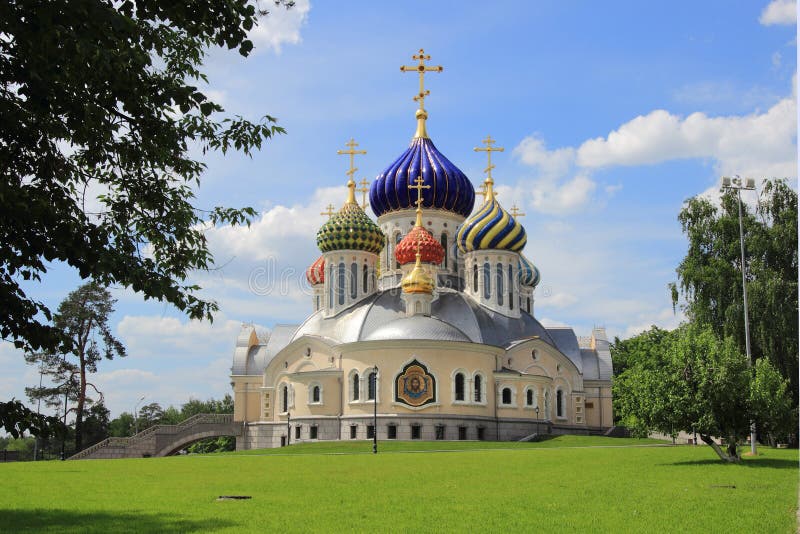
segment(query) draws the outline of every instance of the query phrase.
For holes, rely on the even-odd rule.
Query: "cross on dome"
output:
[[[422,189],[429,189],[432,187],[429,185],[423,185],[424,181],[422,177],[418,176],[414,182],[415,185],[408,185],[409,189],[417,189],[416,212],[416,221],[415,225],[422,228],[422,211],[421,207],[423,202],[422,195]]]
[[[354,150],[358,145],[352,137],[346,144],[349,150],[337,150],[338,155],[350,155],[350,165],[349,169],[346,173],[349,179],[347,184],[348,190],[348,196],[347,203],[353,204],[357,204],[355,197],[355,182],[353,178],[354,175],[358,169],[354,165],[354,156],[359,155],[366,154],[366,150]]]
[[[424,111],[424,98],[431,93],[424,88],[424,76],[426,72],[443,72],[443,66],[429,66],[424,63],[430,60],[432,56],[424,54],[424,49],[420,49],[418,54],[412,56],[412,59],[419,62],[417,66],[401,66],[400,69],[404,72],[417,72],[419,75],[419,93],[413,99],[420,104],[420,110]]]
[[[520,216],[525,216],[526,214],[520,211],[520,210],[515,203],[509,211],[514,218],[518,218]]]
[[[481,194],[484,196],[484,202],[490,201],[494,198],[495,194],[493,190],[493,186],[494,182],[491,173],[492,169],[496,167],[491,162],[491,152],[504,152],[504,147],[494,147],[492,146],[496,141],[492,139],[490,135],[488,135],[482,142],[487,147],[474,147],[475,152],[487,152],[487,166],[484,172],[488,175],[484,183],[484,190]]]
[[[362,193],[362,203],[361,207],[365,210],[369,204],[366,199],[366,196],[370,189],[369,186],[369,182],[364,178],[360,181],[361,188],[356,190]]]
[[[329,218],[333,216],[335,212],[335,207],[333,204],[329,204],[326,208],[326,210],[322,212],[320,212],[320,215],[327,215],[328,217]]]

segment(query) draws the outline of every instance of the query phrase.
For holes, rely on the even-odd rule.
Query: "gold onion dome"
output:
[[[404,276],[401,282],[401,288],[404,293],[421,293],[432,294],[434,287],[434,280],[421,265],[421,255],[419,251],[416,254],[415,266],[408,274]]]
[[[325,263],[324,256],[320,256],[306,271],[306,277],[310,285],[312,286],[324,283],[325,278],[324,273]]]
[[[327,252],[339,250],[358,250],[377,254],[384,248],[386,239],[383,233],[376,223],[372,221],[355,200],[355,183],[351,178],[348,182],[348,199],[339,211],[330,218],[317,232],[316,241],[319,249],[323,252]]]
[[[466,220],[459,230],[456,238],[459,249],[464,253],[479,250],[506,250],[517,252],[523,249],[527,241],[525,229],[516,219],[503,208],[496,199],[493,189],[493,182],[491,178],[486,179],[486,200],[479,210],[472,216]]]

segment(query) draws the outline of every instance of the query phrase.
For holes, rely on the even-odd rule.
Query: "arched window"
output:
[[[359,392],[360,384],[360,378],[357,372],[352,375],[352,400],[359,400],[360,396],[360,390]]]
[[[512,390],[507,387],[502,389],[502,404],[506,405],[510,405],[512,402]]]
[[[482,402],[482,384],[483,380],[481,375],[476,375],[474,378],[474,401],[479,403]]]
[[[289,402],[289,390],[287,384],[282,387],[281,404],[282,402],[282,412],[284,413],[288,412]]]
[[[455,401],[465,401],[465,376],[461,373],[457,373],[455,376]]]
[[[376,398],[377,376],[377,372],[373,371],[368,374],[368,393],[367,400],[375,400]]]
[[[326,282],[327,282],[329,290],[328,299],[328,308],[331,309],[333,308],[335,302],[334,299],[334,285],[333,268],[332,264],[328,269],[328,273]]]
[[[508,287],[509,295],[508,293],[509,301],[509,307],[512,311],[514,308],[514,289],[513,270],[512,265],[508,265]]]
[[[362,273],[362,291],[365,295],[368,291],[368,282],[369,280],[368,267],[365,263],[363,266]]]
[[[351,300],[355,300],[357,297],[358,275],[358,268],[357,264],[353,261],[350,268],[350,296]]]
[[[564,395],[563,391],[559,389],[556,393],[556,401],[557,405],[556,407],[557,417],[561,418],[565,417]]]
[[[534,392],[531,388],[526,391],[526,405],[529,406],[533,406],[534,404]]]
[[[422,304],[420,301],[416,301],[415,304],[414,314],[421,314],[423,310],[422,309]]]
[[[321,398],[320,389],[320,385],[319,387],[318,385],[313,387],[312,392],[312,402],[315,403],[319,403]]]
[[[496,263],[496,286],[497,302],[499,306],[502,306],[504,301],[504,278],[503,265],[500,263]]]
[[[318,294],[315,298],[315,310],[319,310],[320,308],[320,298]]]
[[[530,315],[531,313],[531,298],[529,297],[527,297],[527,311]]]
[[[549,390],[546,390],[544,396],[545,412],[545,416],[548,420],[550,417],[550,397]]]
[[[398,232],[395,236],[395,249],[397,244],[399,244],[402,238],[402,234]],[[400,269],[400,265],[395,256],[395,269]]]
[[[441,233],[441,244],[444,250],[444,253],[442,265],[445,269],[448,269],[448,238],[446,233]]]
[[[483,296],[487,301],[490,297],[491,276],[490,269],[490,264],[486,261],[483,266]]]
[[[337,270],[337,280],[336,278],[338,297],[338,305],[344,305],[345,299],[345,265],[343,262],[339,262]]]
[[[478,292],[478,268],[477,264],[473,264],[473,291],[476,295]]]

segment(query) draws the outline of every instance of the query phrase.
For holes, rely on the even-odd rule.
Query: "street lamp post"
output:
[[[41,395],[43,374],[44,368],[43,362],[40,362],[40,370],[39,395],[37,405],[37,416],[40,415]],[[38,461],[38,453],[39,437],[38,432],[35,437],[34,448],[34,461]]]
[[[373,386],[373,401],[374,406],[373,421],[373,454],[377,454],[377,391],[378,369],[375,365],[373,375],[374,377],[372,386]]]
[[[287,410],[287,436],[286,445],[288,446],[290,445],[291,435],[291,417],[289,412]]]
[[[743,291],[744,325],[745,331],[745,344],[748,366],[752,367],[752,360],[750,336],[748,312],[748,307],[746,283],[746,270],[742,211],[741,190],[747,190],[751,191],[755,190],[755,180],[751,178],[745,178],[744,181],[737,175],[732,178],[728,177],[722,177],[722,188],[736,190],[737,194],[738,202],[739,232],[740,236],[741,268]],[[757,455],[756,442],[756,428],[755,421],[751,420],[750,425],[751,455]]]
[[[539,428],[539,409],[538,404],[534,409],[536,416],[536,427],[537,433],[536,431],[537,437],[538,440]]]
[[[139,433],[138,432],[138,408],[140,404],[145,398],[145,396],[142,396],[135,404],[133,416],[134,416],[134,435]]]

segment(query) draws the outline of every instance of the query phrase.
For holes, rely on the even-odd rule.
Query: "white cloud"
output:
[[[231,351],[240,327],[240,322],[226,319],[224,314],[220,313],[212,324],[207,321],[183,320],[173,317],[125,315],[117,326],[118,332],[130,355],[136,358],[148,357],[171,358],[189,357],[196,358],[203,355],[212,354],[223,347],[230,347]]]
[[[256,47],[261,46],[269,46],[277,53],[281,53],[281,47],[283,43],[298,44],[302,40],[300,30],[307,21],[311,6],[309,0],[295,0],[294,6],[287,8],[280,6],[270,6],[269,13],[266,17],[259,17],[258,24],[250,33],[250,37]]]
[[[764,113],[739,116],[710,117],[703,113],[694,113],[685,118],[670,113],[664,110],[656,110],[627,122],[606,136],[585,141],[578,149],[577,161],[580,166],[590,168],[655,164],[675,159],[708,158],[714,160],[716,173],[786,177],[797,176],[796,145],[797,109],[794,97],[783,99]]]
[[[532,206],[541,213],[556,214],[563,214],[576,211],[590,202],[596,189],[596,183],[585,173],[577,175],[566,181],[543,179],[536,182],[532,188],[530,201]]]
[[[575,149],[570,147],[562,148],[551,151],[546,148],[543,138],[538,134],[525,137],[513,150],[513,154],[519,158],[522,162],[528,165],[539,169],[544,177],[558,177],[568,173],[574,164],[575,158]]]
[[[772,0],[763,10],[758,21],[764,26],[774,25],[791,25],[796,24],[797,18],[797,5],[795,0]]]

